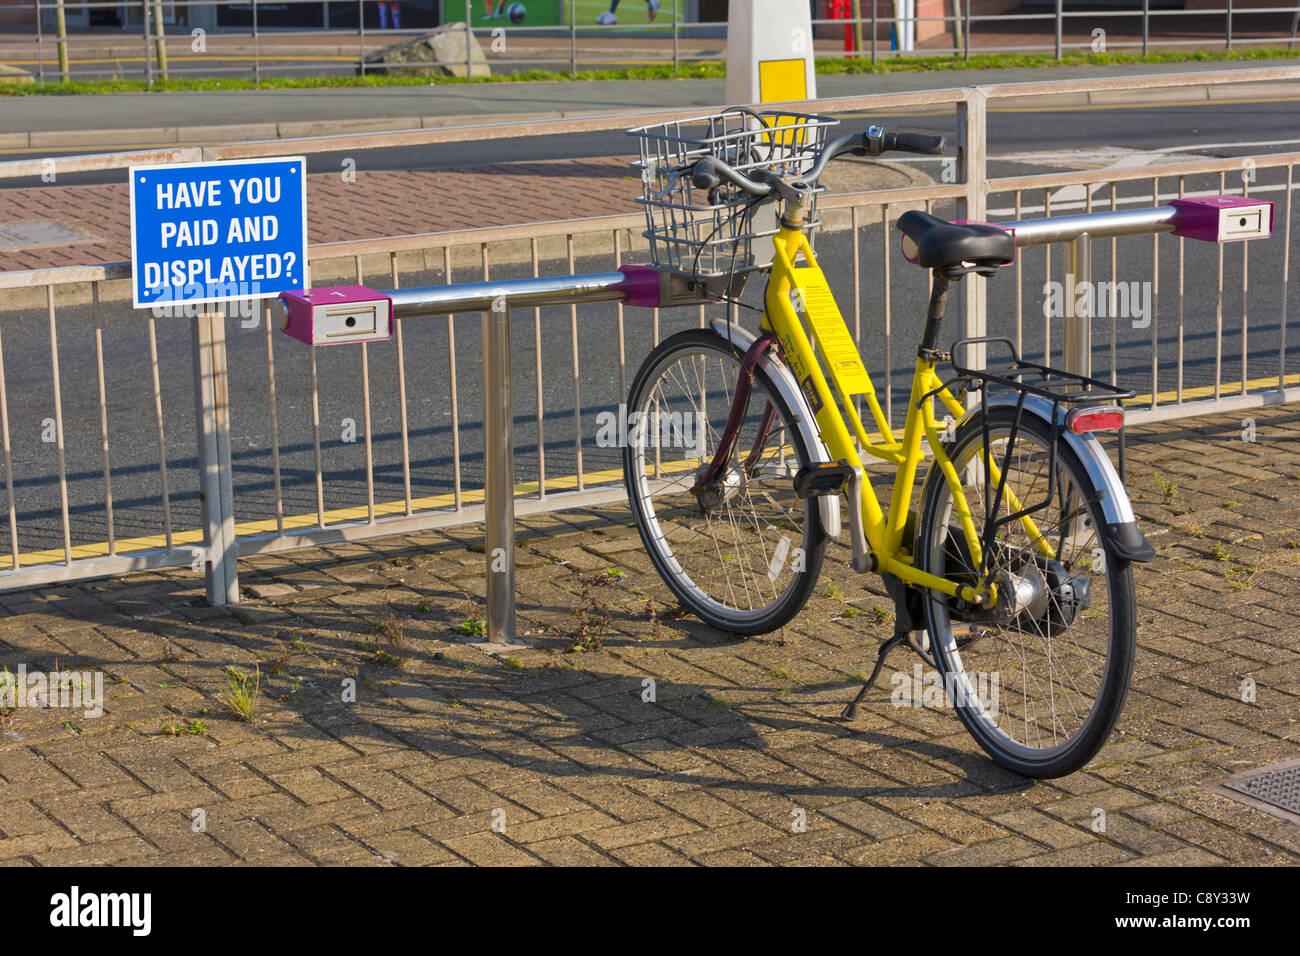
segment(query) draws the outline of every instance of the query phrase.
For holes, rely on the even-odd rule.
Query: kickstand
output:
[[[891,651],[907,638],[908,631],[901,631],[896,633],[881,646],[875,666],[870,676],[853,701],[846,706],[842,712],[841,717],[846,720],[855,720],[860,714],[860,704],[875,683],[877,677],[882,669],[887,656]]]
[[[855,698],[842,712],[842,719],[853,720],[859,716],[861,703],[873,685],[883,667],[886,658],[890,651],[906,640],[923,619],[923,608],[919,591],[909,588],[902,580],[891,574],[887,573],[881,575],[887,592],[895,603],[895,634],[880,647],[876,664],[870,676]]]

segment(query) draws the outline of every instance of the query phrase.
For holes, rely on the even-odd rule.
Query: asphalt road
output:
[[[1292,149],[1300,137],[1300,120],[1293,102],[997,114],[989,122],[995,175],[1068,166],[1072,159],[1044,150],[1074,150],[1081,156],[1109,146],[1152,152],[1195,144],[1194,155],[1224,156]],[[546,472],[550,479],[575,472],[578,435],[586,471],[619,467],[618,450],[595,447],[596,415],[615,408],[655,337],[649,312],[624,310],[625,366],[620,370],[616,308],[607,306],[543,311],[539,321]],[[1161,391],[1175,384],[1180,313],[1187,388],[1213,384],[1216,351],[1224,356],[1223,382],[1241,379],[1241,245],[1225,249],[1221,337],[1216,247],[1186,242],[1182,307],[1178,302],[1178,239],[1160,239],[1160,288],[1154,328]],[[60,546],[61,540],[56,446],[43,440],[52,411],[49,330],[40,314],[0,314],[21,548],[26,551]],[[145,322],[116,303],[105,309],[104,332],[115,526],[118,537],[158,533],[163,521]],[[103,541],[107,532],[93,332],[88,307],[59,309],[60,368],[73,542]],[[450,493],[453,467],[446,319],[407,322],[405,340],[412,488],[415,497]],[[874,224],[861,232],[861,349],[881,391],[889,368],[896,417],[901,416],[924,305],[925,275],[892,252],[890,335],[885,334],[881,280],[882,228]],[[237,511],[241,522],[275,516],[264,328],[245,329],[232,319],[228,330]],[[367,496],[359,349],[318,350],[325,508],[364,506]],[[160,370],[172,524],[178,530],[196,527],[198,518],[189,328],[184,319],[158,319]],[[290,515],[315,512],[315,482],[307,349],[277,332],[273,335],[284,513]],[[1249,245],[1248,377],[1278,372],[1283,238]],[[400,500],[403,487],[395,346],[369,347],[376,502]],[[478,488],[482,482],[480,321],[474,314],[454,320],[463,487]],[[530,481],[538,476],[534,314],[517,313],[514,332],[517,478]],[[1061,321],[1042,318],[1044,250],[1034,249],[1022,256],[1020,337],[1029,356],[1060,361]],[[621,136],[521,140],[494,144],[493,161],[601,155],[627,148]],[[1122,317],[1115,322],[1115,369],[1120,382],[1139,391],[1150,390],[1153,331]],[[850,234],[822,234],[817,249],[852,328],[854,322]],[[989,281],[989,332],[1017,337],[1015,267]],[[1152,239],[1140,237],[1119,242],[1115,276],[1126,283],[1150,280]],[[367,160],[394,169],[465,164],[470,153],[387,150]],[[1100,318],[1095,322],[1095,370],[1111,373],[1111,322]],[[659,336],[699,324],[697,309],[661,312]],[[1283,199],[1281,178],[1264,169],[1253,188],[1262,198]],[[573,323],[581,362],[581,416],[574,419]],[[1110,243],[1094,246],[1094,278],[1110,278]],[[946,117],[907,117],[910,128],[951,128]],[[1121,188],[1120,196],[1149,204],[1149,182]],[[402,275],[403,286],[440,283],[439,274]],[[1217,189],[1217,176],[1188,180],[1187,190]],[[604,269],[606,262],[579,261],[579,272]],[[522,274],[522,267],[502,267],[494,277]],[[1287,357],[1286,372],[1300,371],[1300,361]],[[564,263],[545,263],[543,271],[562,271]],[[358,440],[343,440],[353,421]],[[757,302],[757,282],[744,298]],[[1300,306],[1292,289],[1290,315]]]

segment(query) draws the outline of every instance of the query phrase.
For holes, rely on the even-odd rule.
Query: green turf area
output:
[[[609,10],[611,0],[517,0],[525,5],[526,15],[521,27],[568,26],[571,2],[576,14],[576,22],[579,27],[592,28],[597,26],[596,19],[598,15]],[[644,27],[649,23],[646,0],[621,0],[616,13],[619,27]],[[474,27],[490,28],[499,26],[509,28],[513,23],[504,15],[513,0],[507,0],[502,10],[502,17],[488,20],[486,8],[488,0],[472,0],[472,23]],[[653,27],[670,27],[673,21],[673,0],[662,0]],[[447,20],[460,19],[463,15],[463,0],[447,0],[445,7]],[[492,12],[496,12],[498,0],[491,0]]]
[[[8,84],[0,84],[0,96],[61,95],[75,94],[262,89],[295,89],[340,87],[420,86],[488,83],[715,78],[725,78],[725,65],[718,61],[684,63],[675,74],[670,64],[606,69],[581,69],[574,77],[566,70],[531,70],[468,80],[453,77],[381,76],[304,76],[263,78],[259,85],[250,78],[157,78],[151,86],[141,79],[130,79]],[[1125,64],[1203,62],[1211,69],[1214,62],[1285,60],[1296,59],[1297,53],[1284,47],[1260,48],[1233,51],[1219,50],[1157,52],[1147,55],[1066,53],[1059,61],[1052,54],[989,54],[970,57],[883,58],[874,67],[869,59],[817,58],[818,75],[866,74],[901,72],[987,70],[1002,68],[1038,68],[1050,74],[1052,67]]]

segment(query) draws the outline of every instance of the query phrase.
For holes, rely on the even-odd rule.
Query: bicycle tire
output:
[[[780,449],[762,449],[780,453],[780,473],[770,481],[761,473],[770,464],[758,463],[759,474],[735,479],[741,486],[734,499],[719,502],[711,511],[720,517],[713,521],[703,495],[693,497],[699,513],[692,522],[690,490],[700,463],[711,460],[721,424],[729,410],[744,350],[711,330],[688,330],[666,339],[649,355],[637,373],[629,393],[628,416],[647,413],[653,400],[656,410],[679,404],[658,387],[668,373],[690,362],[705,369],[698,380],[707,396],[700,403],[706,407],[715,380],[726,400],[712,404],[713,414],[705,413],[708,449],[701,456],[674,464],[678,479],[665,479],[664,462],[652,469],[647,458],[649,428],[624,445],[624,478],[638,533],[658,573],[683,606],[704,622],[726,633],[747,636],[771,632],[788,623],[804,606],[820,574],[826,541],[816,498],[802,500],[793,495],[793,472],[810,460],[809,450],[795,423],[799,420],[761,367],[756,368],[746,415],[727,467],[729,474],[747,447],[747,428],[768,402],[773,407]],[[763,580],[768,579],[771,598],[756,606],[753,593],[764,594]],[[767,510],[756,509],[751,486],[769,503]],[[758,544],[760,552],[742,551],[742,538]],[[652,492],[651,481],[670,483],[658,493]],[[721,578],[710,567],[714,557],[722,568]],[[786,467],[787,445],[795,460]],[[711,363],[717,364],[717,378],[712,377]],[[769,467],[775,476],[779,467],[773,461]]]
[[[988,640],[997,641],[999,635],[1020,635],[1019,657],[1007,656],[1022,688],[1022,700],[1012,707],[1011,721],[1000,721],[1000,707],[969,693],[955,695],[965,699],[949,701],[976,742],[1000,765],[1027,778],[1052,778],[1067,775],[1086,765],[1106,742],[1122,710],[1132,671],[1136,641],[1136,602],[1131,564],[1109,556],[1095,529],[1105,525],[1097,490],[1090,482],[1078,456],[1047,421],[1026,413],[1020,421],[1015,443],[1030,439],[1045,453],[1054,442],[1059,474],[1060,528],[1036,527],[1042,541],[1057,542],[1057,559],[1064,558],[1067,540],[1085,538],[1071,556],[1090,555],[1093,561],[1057,561],[1067,573],[1088,578],[1088,602],[1082,611],[1059,598],[1062,593],[1077,594],[1074,584],[1067,593],[1048,587],[1046,619],[1035,619],[1026,610],[990,638],[981,624],[953,626],[952,603],[930,591],[924,604],[931,645],[945,688],[972,688],[972,676],[983,679],[988,675],[969,665],[989,660]],[[918,568],[942,576],[961,569],[962,557],[949,521],[951,492],[936,465],[925,482],[914,555]],[[1057,724],[1079,716],[1070,693],[1084,694],[1074,674],[1059,694],[1072,713],[1058,716],[1052,640],[1056,640],[1055,661],[1096,661],[1104,642],[1105,658],[1089,711],[1063,740],[1058,740]],[[984,444],[982,415],[967,418],[944,448],[959,473]],[[1015,409],[1001,406],[987,413],[991,446],[1006,438],[1014,427]],[[1008,567],[1028,568],[1029,548],[1018,548],[1009,536],[989,549],[989,542],[981,543],[986,552],[999,554]],[[1029,746],[1030,725],[1043,743],[1041,706],[1029,703],[1031,679],[1035,698],[1044,697],[1050,702],[1051,746]],[[1034,674],[1027,651],[1035,643],[1045,647],[1046,692],[1040,674]],[[1099,616],[1096,583],[1104,578],[1108,628],[1094,624]],[[986,509],[966,492],[977,523]],[[957,633],[964,626],[970,626],[967,648],[962,648]],[[1014,740],[1009,726],[1023,723],[1023,740]],[[995,450],[993,460],[1001,464],[1005,446]],[[1006,470],[1022,468],[1020,457]],[[982,490],[982,479],[966,486]],[[1018,521],[1004,527],[1023,529]]]

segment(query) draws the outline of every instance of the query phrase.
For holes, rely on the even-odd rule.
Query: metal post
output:
[[[1226,0],[1225,44],[1227,49],[1232,50],[1232,23],[1233,13],[1232,0]]]
[[[359,71],[361,76],[364,77],[366,68],[365,55],[364,1],[365,0],[358,0],[358,22],[359,44]]]
[[[1149,28],[1150,0],[1143,0],[1142,53],[1144,57],[1149,54]]]
[[[878,21],[878,6],[879,0],[872,0],[872,30],[871,53],[872,63],[874,67],[877,62],[877,43]]]
[[[966,185],[965,196],[958,201],[959,217],[969,221],[982,222],[987,216],[986,152],[987,132],[987,95],[982,88],[970,88],[967,100],[957,104],[957,130],[958,150],[957,161],[959,181]],[[986,335],[986,283],[970,275],[960,284],[964,337],[975,337]],[[967,350],[968,367],[983,368],[985,361],[985,347],[981,344]]]
[[[38,62],[38,82],[44,82],[43,43],[42,8],[39,0],[33,0],[36,18],[36,38]],[[1293,37],[1295,31],[1293,27]]]
[[[233,508],[233,493],[230,454],[229,384],[226,369],[225,314],[219,309],[202,313],[194,320],[193,333],[194,382],[196,421],[196,443],[199,454],[199,479],[204,541],[205,582],[207,599],[214,606],[238,603],[239,595],[236,563],[237,549]]]
[[[472,28],[472,11],[471,4],[472,0],[466,0],[465,7],[466,49],[465,53],[466,57],[466,80],[472,78],[472,45],[473,41]]]
[[[162,79],[166,81],[168,74],[168,64],[165,43],[165,28],[161,0],[153,0],[153,12],[156,31],[155,43],[158,69]]]
[[[577,45],[576,18],[576,0],[570,0],[570,29],[571,51],[571,76],[576,78],[577,71],[576,66]]]
[[[147,85],[151,86],[153,82],[153,63],[151,45],[150,11],[149,0],[142,0],[142,31],[144,39],[144,60]]]
[[[852,5],[854,48],[854,59],[860,58],[863,50],[863,23],[861,15],[861,0],[853,0]]]
[[[492,643],[513,643],[516,630],[514,576],[514,487],[512,375],[510,349],[510,314],[504,297],[492,302],[493,310],[483,313],[484,357],[483,361],[485,432],[485,541],[487,620],[488,640]]]
[[[69,60],[68,56],[64,0],[57,0],[56,11],[56,30],[58,55],[61,78],[62,82],[68,82],[70,78],[69,71]]]
[[[1077,310],[1078,300],[1074,290],[1083,283],[1091,281],[1091,241],[1088,233],[1083,233],[1067,246],[1064,258],[1065,278],[1064,287],[1065,313],[1064,366],[1066,371],[1091,377],[1092,309],[1086,305],[1081,311]]]
[[[674,76],[679,75],[680,65],[679,38],[679,0],[674,0],[673,5],[673,68]]]
[[[1063,55],[1063,0],[1056,0],[1055,7],[1055,56],[1057,60],[1061,60]]]
[[[254,60],[253,66],[255,85],[260,87],[260,58],[259,47],[258,0],[252,0],[251,4],[252,26],[252,33]]]
[[[972,31],[971,8],[973,0],[967,0],[964,10],[964,17],[965,23],[963,44],[964,54],[964,59],[969,61],[971,48]]]

